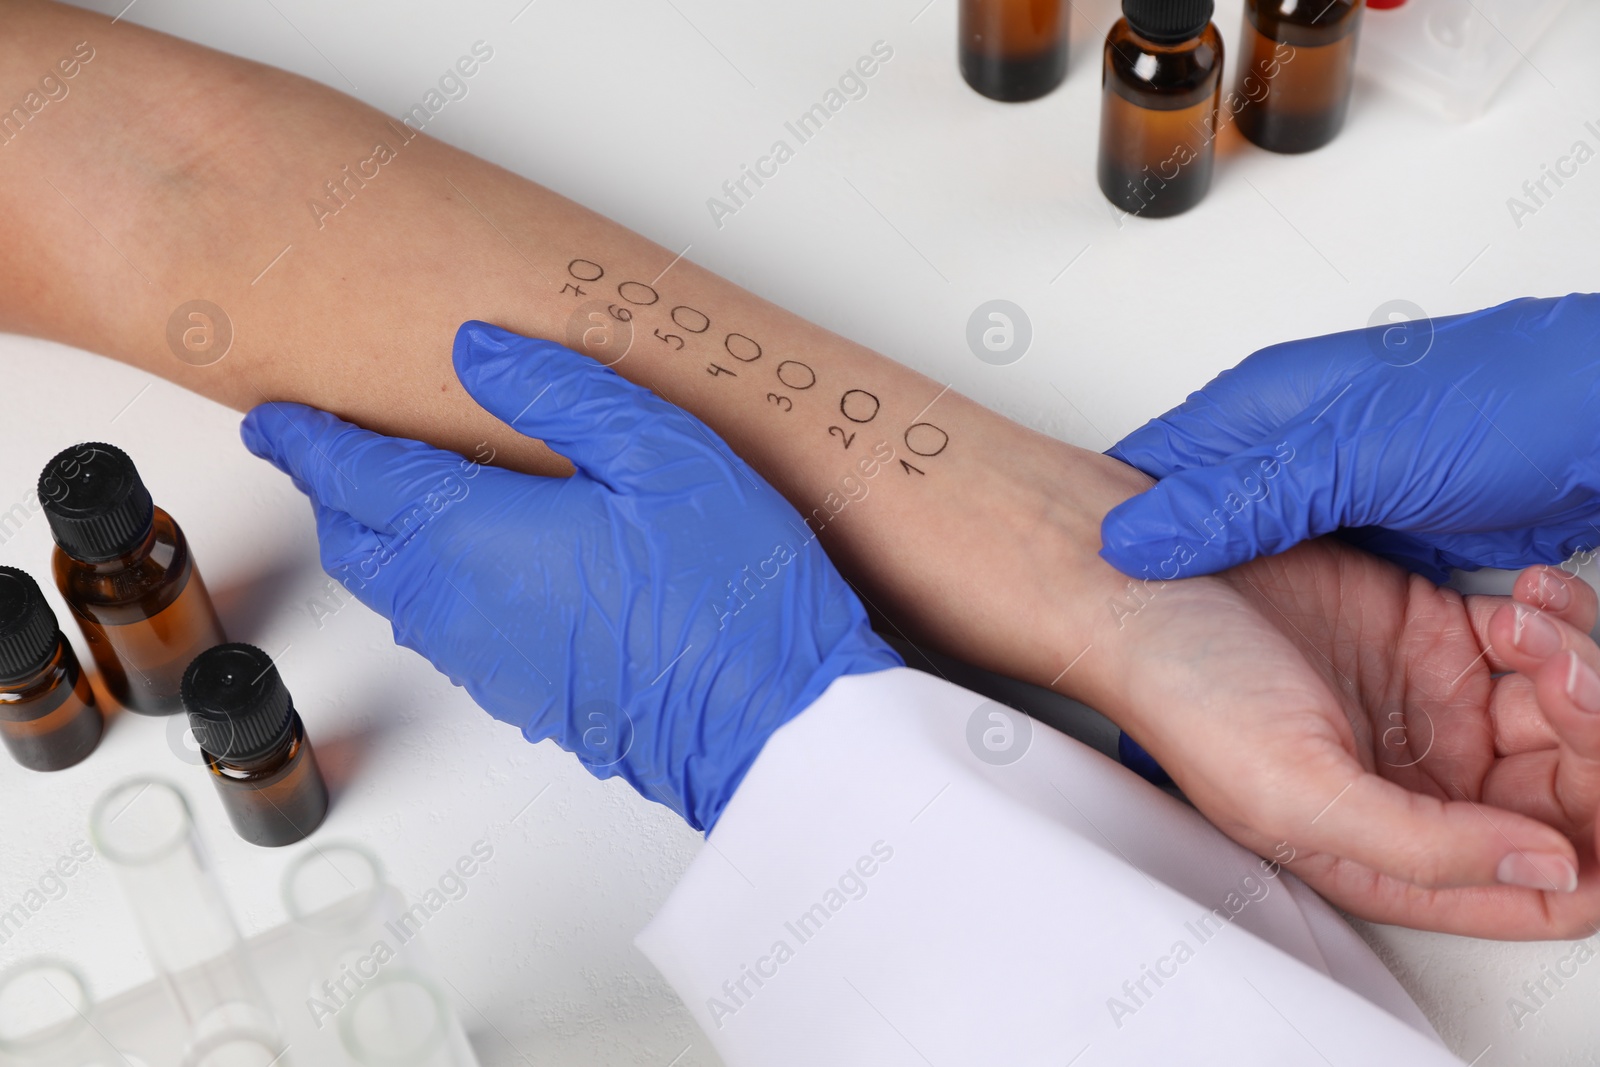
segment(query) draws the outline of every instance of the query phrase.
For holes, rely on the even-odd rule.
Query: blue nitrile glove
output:
[[[1113,509],[1104,519],[1102,557],[1129,576],[1170,578],[1211,573],[1343,528],[1352,541],[1441,582],[1450,568],[1511,567],[1556,563],[1600,543],[1600,295],[1574,295],[1558,299],[1523,299],[1481,312],[1294,341],[1262,350],[1115,446],[1110,453],[1162,480],[1157,486]]]
[[[519,727],[530,742],[552,737],[600,778],[620,774],[642,794],[670,806],[697,829],[710,830],[769,736],[811,703],[836,677],[900,666],[901,659],[870,630],[864,610],[794,509],[699,421],[585,356],[479,322],[467,322],[456,335],[453,362],[463,386],[489,412],[570,459],[578,471],[570,478],[535,477],[479,465],[418,442],[372,434],[316,409],[288,403],[266,403],[246,415],[241,433],[248,448],[288,473],[313,501],[324,567],[365,604],[392,621],[396,641],[422,654],[495,717]]]

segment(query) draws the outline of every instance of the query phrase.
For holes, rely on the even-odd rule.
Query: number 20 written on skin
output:
[[[613,287],[620,302],[608,303],[605,316],[592,310],[588,317],[595,324],[581,333],[582,343],[587,350],[605,349],[611,340],[606,316],[631,328],[636,316],[635,308],[659,308],[662,303],[661,292],[653,285],[628,279]],[[826,433],[848,451],[856,441],[858,428],[875,422],[881,410],[881,398],[866,390],[851,387],[840,394],[837,406],[841,424],[829,424]],[[735,331],[722,335],[721,351],[706,362],[706,373],[715,378],[737,378],[757,372],[755,366],[766,355],[758,340]],[[777,363],[772,375],[785,392],[763,390],[765,403],[775,414],[786,415],[796,410],[795,396],[811,391],[819,383],[815,370],[803,361],[787,359]],[[678,304],[666,311],[671,327],[653,326],[651,336],[673,353],[685,352],[691,339],[712,333],[712,317],[690,305]],[[930,422],[918,421],[909,426],[902,436],[907,450],[918,457],[931,458],[943,453],[951,441],[947,432]],[[563,285],[560,292],[581,298],[590,296],[593,290],[583,288],[604,281],[606,269],[594,260],[575,258],[567,265],[567,273],[573,280]],[[922,468],[902,459],[900,465],[905,474],[925,475]]]

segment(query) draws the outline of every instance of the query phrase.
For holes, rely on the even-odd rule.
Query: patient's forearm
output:
[[[312,403],[377,431],[419,438],[472,455],[485,443],[503,464],[545,474],[565,469],[545,448],[518,438],[476,406],[455,382],[448,351],[457,324],[471,317],[571,344],[609,362],[626,346],[616,370],[700,416],[797,505],[850,577],[892,617],[914,620],[917,635],[983,664],[1047,683],[1087,645],[1109,590],[1124,584],[1094,557],[1101,514],[1141,485],[1130,470],[1017,427],[905,367],[797,318],[540,186],[451,148],[324,86],[157,34],[57,5],[14,0],[0,5],[8,31],[0,46],[0,100],[17,100],[83,41],[92,52],[66,87],[0,148],[0,325],[124,359],[242,410],[270,398]],[[187,348],[168,335],[174,309],[197,298],[223,308],[234,334],[227,355],[209,366],[218,342],[197,319]],[[1094,699],[1070,679],[1059,688]]]
[[[566,341],[609,363],[628,350],[616,369],[702,416],[740,450],[757,454],[803,501],[837,487],[819,473],[840,474],[881,440],[927,475],[967,441],[947,446],[942,417],[960,405],[943,397],[905,444],[911,421],[939,395],[940,386],[767,303],[580,206],[313,82],[53,3],[4,5],[9,39],[0,44],[0,100],[20,100],[57,58],[88,44],[66,97],[47,106],[6,143],[0,195],[6,234],[0,324],[127,360],[242,410],[271,397],[315,403],[377,430],[419,437],[468,453],[486,439],[509,465],[537,471],[565,469],[546,451],[509,432],[465,396],[450,370],[447,342],[463,318],[480,317],[526,334]],[[172,311],[196,297],[221,307],[234,331],[231,349],[217,363],[202,331],[180,359],[167,332]]]

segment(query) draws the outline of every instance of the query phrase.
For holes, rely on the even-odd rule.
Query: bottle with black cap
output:
[[[1069,0],[960,0],[958,21],[960,70],[969,86],[982,95],[1002,102],[1021,102],[1043,97],[1059,86],[1066,76],[1069,51]]]
[[[55,538],[54,577],[85,636],[107,692],[114,702],[141,714],[164,715],[181,710],[179,687],[185,667],[200,651],[227,640],[180,527],[153,501],[128,455],[102,442],[69,447],[51,460],[41,475],[37,492]]]
[[[182,699],[195,737],[232,824],[241,837],[254,844],[273,847],[299,842],[317,828],[327,812],[328,794],[313,751],[292,700],[271,658],[253,645],[234,643],[212,647],[195,658],[182,678]]]
[[[1246,0],[1235,84],[1228,103],[1243,135],[1258,146],[1277,152],[1292,153],[1312,151],[1332,141],[1343,127],[1354,85],[1354,71],[1361,16],[1365,6],[1362,0]]]
[[[1126,212],[1148,218],[1170,217],[1189,210],[1203,199],[1211,184],[1224,54],[1222,39],[1212,22],[1214,0],[1123,0],[1124,17],[1108,33],[1104,51],[1102,112],[1098,172],[1101,189],[1110,201]]]
[[[93,693],[72,648],[59,629],[55,615],[33,578],[17,568],[0,567],[0,738],[19,764],[38,771],[57,771],[80,762],[97,746],[103,731],[103,717],[94,702]]]

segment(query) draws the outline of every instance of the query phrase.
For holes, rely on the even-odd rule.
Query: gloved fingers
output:
[[[1305,776],[1304,781],[1321,781],[1308,825],[1286,827],[1285,840],[1295,848],[1337,856],[1412,885],[1428,889],[1474,886],[1508,885],[1567,893],[1577,887],[1578,861],[1572,842],[1551,826],[1524,815],[1473,801],[1463,794],[1443,799],[1421,794],[1364,771],[1352,759],[1344,785],[1335,788],[1338,780]]]
[[[1518,577],[1512,592],[1513,600],[1539,609],[1584,633],[1591,632],[1595,627],[1600,604],[1594,589],[1586,581],[1557,567],[1535,566],[1525,569]]]
[[[392,584],[396,579],[392,564],[399,546],[395,537],[382,535],[342,511],[312,501],[317,529],[320,561],[324,570],[367,607],[392,620],[393,614]]]
[[[1293,424],[1265,442],[1235,454],[1215,465],[1178,472],[1109,511],[1102,524],[1102,557],[1128,576],[1169,579],[1215,573],[1261,555],[1273,554],[1346,525],[1345,495],[1339,488],[1334,430],[1313,421]]]
[[[550,341],[525,337],[483,322],[469,321],[459,328],[454,345],[454,366],[464,387],[482,407],[520,433],[541,440],[572,462],[582,473],[617,491],[666,493],[684,489],[685,474],[693,482],[695,464],[683,461],[710,458],[713,447],[727,459],[732,455],[714,434],[691,416],[588,357]]]
[[[284,471],[314,502],[344,512],[377,532],[389,534],[411,530],[427,513],[426,503],[431,496],[453,499],[463,491],[461,457],[412,440],[384,436],[360,428],[319,409],[288,402],[268,402],[249,411],[241,425],[241,438],[249,450]]]
[[[1214,465],[1243,450],[1274,429],[1259,418],[1251,418],[1212,394],[1223,379],[1219,378],[1186,399],[1182,404],[1136,429],[1115,444],[1107,453],[1157,479],[1163,479],[1183,470]]]
[[[1226,370],[1178,406],[1128,435],[1107,453],[1159,479],[1181,471],[1219,464],[1333,402],[1355,376],[1373,365],[1370,339],[1364,330],[1291,341],[1261,349],[1230,370]]]

